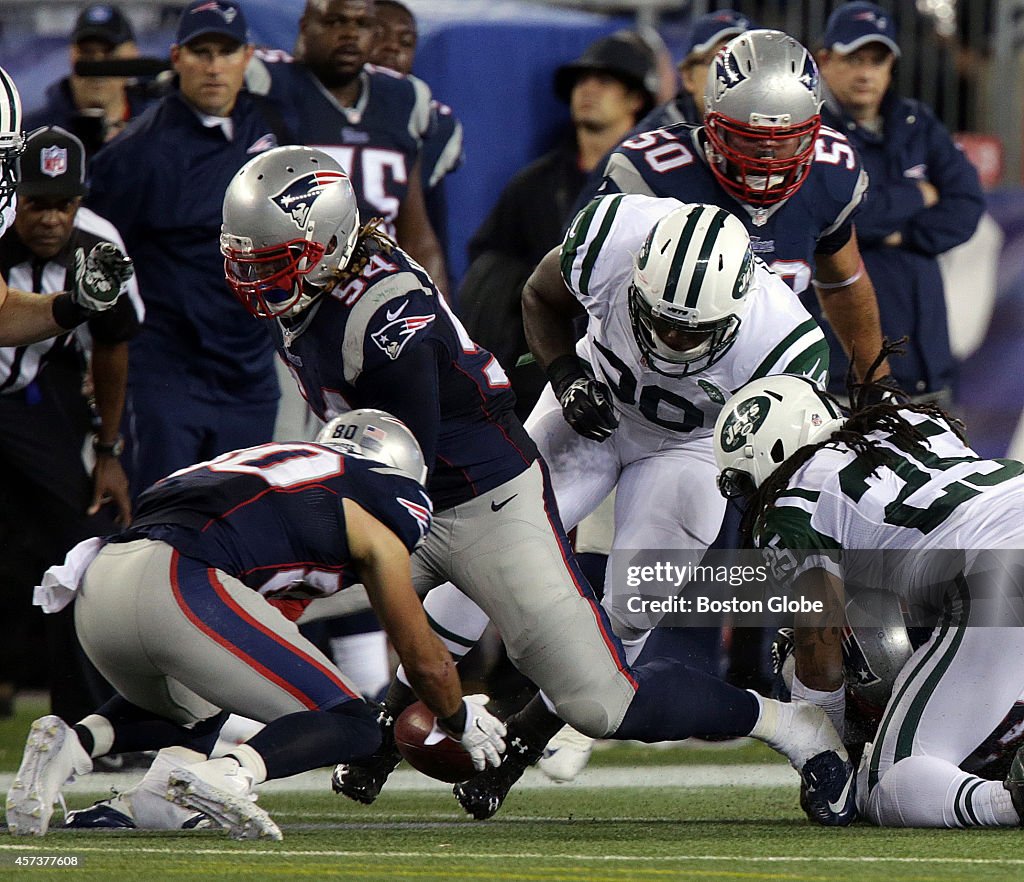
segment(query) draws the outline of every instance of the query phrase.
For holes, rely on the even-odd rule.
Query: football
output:
[[[422,702],[416,702],[401,713],[396,722],[394,731],[396,746],[403,757],[411,766],[427,776],[450,783],[464,782],[476,773],[469,755],[459,743],[435,729],[435,717]]]

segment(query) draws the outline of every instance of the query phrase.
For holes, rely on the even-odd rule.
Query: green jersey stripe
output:
[[[588,243],[586,255],[581,266],[578,290],[580,294],[587,294],[591,277],[598,258],[611,229],[618,209],[623,197],[619,195],[602,201],[602,206],[607,202],[607,207],[596,234]]]
[[[752,374],[750,380],[756,380],[769,375],[776,364],[787,350],[803,336],[813,331],[821,332],[813,318],[808,318],[793,330],[779,343],[771,351]]]

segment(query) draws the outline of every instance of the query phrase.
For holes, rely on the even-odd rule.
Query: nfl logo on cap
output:
[[[65,147],[57,146],[51,146],[42,149],[40,153],[40,169],[42,173],[50,177],[56,178],[66,173],[68,169],[68,152]]]

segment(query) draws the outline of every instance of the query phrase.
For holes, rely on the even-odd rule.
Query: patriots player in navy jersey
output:
[[[464,699],[453,659],[430,629],[411,582],[410,555],[430,529],[431,503],[422,488],[427,469],[415,438],[399,420],[378,410],[356,410],[326,425],[317,443],[270,444],[234,451],[172,474],[141,494],[132,526],[116,536],[78,546],[41,591],[41,604],[50,611],[75,600],[76,629],[89,656],[120,694],[72,728],[55,715],[33,723],[22,764],[7,797],[7,822],[12,834],[44,835],[61,788],[70,775],[91,772],[91,758],[108,753],[185,745],[207,754],[224,710],[246,715],[268,725],[222,758],[185,763],[167,773],[167,799],[210,816],[238,838],[282,838],[276,823],[251,800],[253,785],[372,753],[381,741],[375,715],[340,671],[300,634],[293,620],[304,605],[362,582],[419,695],[436,714],[441,728],[464,745],[478,769],[499,759],[505,728],[481,706]]]
[[[255,316],[274,320],[278,347],[315,412],[326,419],[353,406],[383,406],[407,423],[416,435],[432,470],[426,485],[436,509],[432,528],[413,558],[413,582],[421,591],[464,592],[499,629],[513,663],[542,689],[545,697],[523,723],[502,759],[508,775],[477,797],[459,801],[478,818],[488,817],[564,720],[593,737],[675,741],[699,732],[756,735],[785,753],[810,784],[822,823],[847,823],[851,820],[848,782],[852,769],[834,731],[818,708],[788,708],[666,659],[631,669],[606,616],[575,562],[559,518],[544,464],[513,411],[514,398],[501,365],[470,339],[422,268],[371,224],[361,228],[351,185],[340,166],[323,152],[304,147],[281,147],[254,158],[238,173],[225,194],[221,242],[228,284]],[[332,780],[338,792],[370,804],[400,759],[393,743],[393,716],[416,698],[408,678],[391,683],[381,720],[384,742],[372,758],[339,765]],[[430,616],[432,593],[424,603]]]
[[[706,125],[696,128],[682,123],[639,134],[620,145],[609,158],[600,192],[636,193],[718,205],[740,217],[750,233],[754,252],[790,284],[814,317],[825,316],[847,353],[853,352],[855,369],[862,377],[883,345],[875,292],[861,259],[852,219],[869,183],[847,136],[821,125],[819,75],[812,57],[796,40],[776,30],[750,30],[732,39],[714,60],[709,70],[705,95]],[[812,284],[818,300],[808,294]]]
[[[448,289],[442,249],[427,215],[422,184],[421,152],[424,139],[433,129],[430,88],[418,79],[368,64],[376,31],[375,0],[308,0],[300,22],[296,62],[275,61],[265,64],[271,79],[268,95],[298,143],[316,147],[335,158],[350,176],[362,218],[383,217],[383,229],[425,267],[443,292]]]

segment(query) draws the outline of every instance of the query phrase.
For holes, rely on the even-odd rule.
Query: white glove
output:
[[[506,732],[505,724],[486,710],[486,704],[490,697],[481,693],[464,697],[463,701],[466,709],[466,722],[464,731],[459,739],[461,746],[469,753],[476,771],[483,771],[487,765],[500,766],[506,745],[504,739]]]
[[[114,243],[102,242],[94,246],[86,257],[83,248],[76,249],[74,257],[74,281],[70,290],[71,299],[78,307],[95,312],[104,311],[114,306],[124,285],[134,274],[133,262]]]

